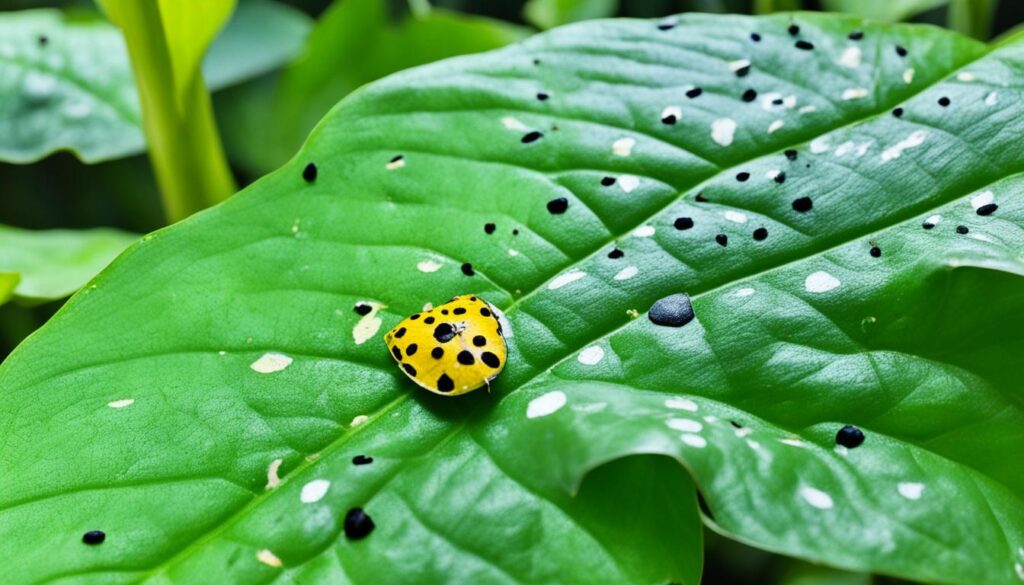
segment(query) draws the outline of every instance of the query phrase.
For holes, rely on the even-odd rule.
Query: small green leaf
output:
[[[12,297],[16,286],[19,280],[20,276],[18,273],[6,272],[0,272],[0,304],[4,303]]]
[[[113,229],[32,231],[6,226],[0,226],[0,273],[15,277],[13,281],[8,278],[7,283],[18,283],[12,290],[15,297],[26,302],[39,302],[64,298],[79,290],[139,236]],[[0,299],[4,298],[4,286],[0,284]]]
[[[91,163],[137,154],[145,149],[137,93],[120,32],[108,23],[92,18],[69,20],[60,11],[42,9],[0,14],[0,161],[30,163],[59,150],[70,150],[84,162]],[[209,86],[215,90],[263,73],[291,59],[308,30],[310,22],[297,11],[269,1],[243,1],[223,33],[211,47],[204,69]]]
[[[618,0],[530,0],[524,7],[523,13],[526,20],[541,29],[547,29],[578,21],[610,17],[614,14],[618,6]]]
[[[444,61],[389,77],[352,93],[323,119],[294,158],[229,201],[136,243],[0,366],[0,458],[6,471],[0,494],[0,558],[17,558],[5,577],[16,582],[79,579],[169,582],[380,582],[412,576],[429,583],[698,583],[700,570],[699,489],[711,528],[748,544],[830,566],[942,584],[1018,585],[1024,570],[1023,436],[1024,276],[1024,83],[1024,40],[991,46],[930,26],[886,25],[843,16],[804,14],[752,18],[687,14],[673,19],[590,21],[545,33],[498,51]],[[503,313],[509,354],[504,372],[485,390],[452,400],[419,390],[396,366],[380,337],[405,316],[464,292],[482,296]],[[360,507],[377,527],[363,539],[345,536],[345,517]],[[87,530],[107,532],[100,548],[81,544]]]
[[[951,0],[822,0],[822,6],[829,11],[850,13],[861,17],[888,22],[901,22],[923,12],[949,4]]]

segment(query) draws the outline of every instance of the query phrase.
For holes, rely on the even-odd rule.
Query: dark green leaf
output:
[[[111,229],[31,231],[0,225],[0,273],[7,273],[17,285],[13,290],[14,297],[27,302],[38,302],[65,298],[81,288],[131,243],[138,239],[138,235]],[[0,283],[0,303],[4,298],[4,286]]]
[[[709,526],[756,546],[833,566],[939,583],[1017,584],[1024,573],[1024,472],[1017,461],[1024,442],[1019,372],[1024,363],[1024,152],[1020,148],[1024,44],[1012,41],[994,48],[932,27],[886,26],[851,18],[804,15],[788,16],[758,18],[687,16],[671,21],[600,21],[567,27],[497,52],[452,60],[397,75],[359,90],[326,116],[294,160],[219,207],[156,234],[131,248],[0,367],[6,409],[0,414],[0,456],[6,471],[0,498],[0,558],[19,558],[9,579],[30,581],[87,575],[98,580],[381,582],[415,575],[424,581],[697,583],[700,551],[691,476],[706,500]],[[451,400],[418,390],[394,365],[380,334],[414,311],[470,291],[504,309],[510,361],[490,390]],[[688,293],[695,318],[681,327],[656,326],[645,312],[661,298]],[[341,524],[352,507],[364,508],[377,528],[363,540],[346,539]],[[867,438],[856,448],[836,448],[842,426],[857,425]],[[96,549],[80,544],[82,532],[107,530],[107,541]],[[379,329],[363,344],[353,335],[379,320]],[[549,200],[567,198],[565,214],[548,214]],[[312,183],[302,178],[309,162],[319,169]],[[355,454],[374,457],[371,465],[352,465]],[[368,316],[352,311],[356,303],[373,303]]]
[[[49,9],[0,13],[0,160],[27,164],[58,150],[70,150],[85,162],[92,163],[139,153],[145,148],[137,95],[120,32],[110,24],[96,19],[66,20],[61,12]],[[294,54],[310,25],[293,9],[265,0],[242,2],[221,38],[212,44],[205,74],[210,89],[219,89],[279,66]],[[275,16],[271,24],[265,18]]]

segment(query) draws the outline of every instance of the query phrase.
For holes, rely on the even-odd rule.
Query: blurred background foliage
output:
[[[841,11],[888,22],[908,21],[943,26],[982,40],[996,39],[1024,23],[1024,2],[1012,0],[278,0],[239,0],[231,21],[215,40],[203,63],[203,75],[213,94],[214,115],[235,182],[240,188],[281,165],[295,152],[317,121],[347,93],[391,73],[443,58],[498,48],[539,31],[575,21],[616,16],[651,18],[689,11],[754,14],[791,10]],[[4,156],[4,139],[0,136],[0,360],[58,310],[64,298],[82,286],[132,240],[168,224],[166,209],[150,161],[145,154],[140,120],[127,116],[121,122],[90,129],[101,156],[89,156],[83,148],[46,155],[46,145],[17,144],[28,149]],[[897,580],[816,567],[724,539],[707,530],[706,584],[848,585],[895,584]],[[93,0],[0,0],[0,30],[32,34],[16,11],[51,8],[61,12],[39,16],[55,19],[60,26],[89,23],[104,27],[103,34],[120,34],[106,23]],[[0,77],[0,129],[16,135],[29,120],[62,128],[53,113],[30,101]],[[98,55],[127,70],[127,57],[105,46]],[[0,38],[0,73],[9,54],[5,48],[7,38]]]

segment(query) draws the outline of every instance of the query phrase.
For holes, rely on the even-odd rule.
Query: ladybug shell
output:
[[[392,355],[406,375],[420,386],[434,393],[449,396],[464,394],[486,385],[502,371],[507,357],[507,350],[498,316],[490,304],[476,296],[461,295],[444,304],[430,310],[410,315],[384,335],[384,340]]]

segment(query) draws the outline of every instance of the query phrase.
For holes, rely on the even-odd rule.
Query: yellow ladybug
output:
[[[436,308],[409,316],[384,336],[384,341],[401,368],[415,383],[432,392],[448,396],[464,394],[489,384],[503,369],[507,354],[502,328],[496,312],[490,304],[476,296],[461,295]]]

